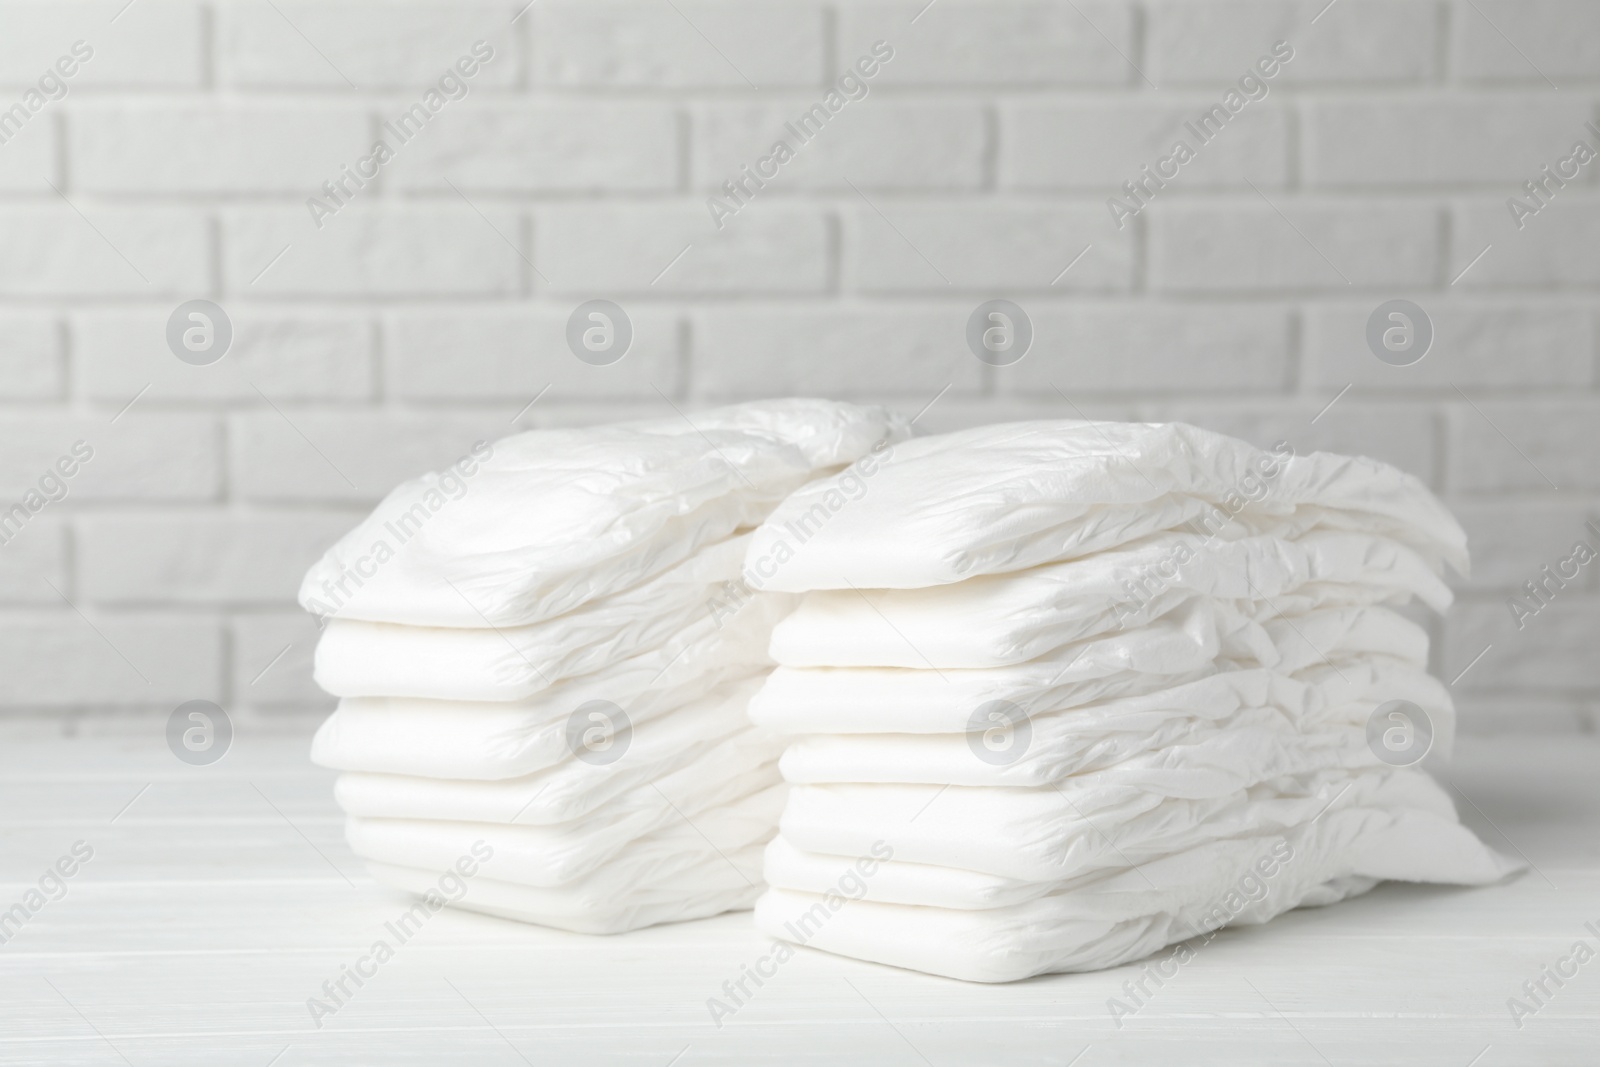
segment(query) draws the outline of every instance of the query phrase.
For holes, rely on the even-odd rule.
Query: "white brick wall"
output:
[[[0,552],[0,707],[69,715],[214,699],[247,716],[326,706],[308,679],[314,629],[291,604],[298,576],[324,545],[396,481],[519,426],[583,424],[726,400],[797,392],[889,401],[914,410],[950,386],[922,422],[930,431],[1032,415],[1183,419],[1266,443],[1369,453],[1416,472],[1453,503],[1471,534],[1478,566],[1437,640],[1436,667],[1456,684],[1468,729],[1592,729],[1600,713],[1600,566],[1588,569],[1519,632],[1504,601],[1600,519],[1600,161],[1587,166],[1518,230],[1505,201],[1600,125],[1600,2],[1560,0],[555,0],[490,2],[342,0],[0,0],[0,117],[80,39],[94,54],[0,146],[0,507],[9,506],[80,439],[95,455]],[[1295,57],[1121,229],[1106,206],[1280,39]],[[719,230],[705,201],[759,160],[878,39],[895,49],[854,98]],[[964,347],[964,323],[976,302],[1001,295],[1023,304],[1036,328],[1033,352],[1013,367],[983,366]],[[307,206],[433,87],[447,103],[319,228]],[[624,304],[636,331],[630,354],[608,368],[583,365],[564,348],[564,323],[576,303],[601,296]],[[1421,303],[1437,328],[1432,352],[1411,368],[1381,364],[1365,346],[1365,321],[1378,303],[1399,296]],[[231,351],[207,368],[177,361],[164,340],[169,313],[193,297],[223,304],[235,327]],[[470,75],[439,82],[480,39],[494,50]]]

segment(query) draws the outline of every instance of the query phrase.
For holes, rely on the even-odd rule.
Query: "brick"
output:
[[[52,316],[22,312],[0,314],[0,399],[42,399],[59,397],[63,391],[65,372],[61,327]]]
[[[370,148],[368,115],[360,107],[292,104],[177,104],[140,102],[131,104],[80,105],[71,112],[68,141],[75,188],[93,192],[132,193],[284,193],[302,198],[317,194],[325,181],[338,177],[341,165],[352,163]]]
[[[94,399],[121,404],[147,386],[141,401],[259,401],[262,393],[277,402],[308,399],[363,400],[371,397],[375,386],[372,329],[359,315],[305,312],[239,306],[224,302],[233,330],[233,341],[221,361],[202,367],[180,361],[166,345],[166,324],[171,311],[96,311],[77,314],[72,321],[78,393]]]
[[[404,88],[419,97],[462,57],[470,57],[474,41],[483,40],[495,51],[466,83],[468,90],[510,86],[516,82],[516,60],[507,30],[518,5],[502,3],[406,3],[377,0],[346,0],[334,6],[309,0],[227,3],[218,10],[218,75],[224,85],[254,87],[296,87],[338,89]]]
[[[1580,134],[1590,137],[1582,127],[1591,114],[1588,99],[1573,97],[1553,99],[1542,95],[1537,98],[1518,96],[1415,99],[1331,100],[1308,103],[1304,115],[1305,181],[1315,187],[1490,184],[1515,186],[1536,173],[1543,162],[1554,159],[1557,150],[1565,151]]]
[[[855,2],[840,7],[837,57],[841,67],[870,52],[875,41],[883,40],[896,51],[879,76],[885,84],[975,84],[990,85],[1081,84],[1126,85],[1138,76],[1126,57],[1135,55],[1133,13],[1130,4],[1080,0],[1075,5],[1035,2],[944,0],[925,12],[926,0],[899,2]]]
[[[1457,605],[1445,621],[1442,674],[1447,682],[1468,670],[1452,688],[1460,693],[1516,690],[1553,691],[1600,687],[1600,658],[1592,654],[1600,635],[1600,600],[1572,590],[1561,592],[1535,615],[1524,619],[1522,630],[1505,600]],[[1474,657],[1492,645],[1480,661],[1467,669]]]
[[[526,263],[519,253],[521,230],[517,213],[485,204],[481,214],[468,205],[385,207],[351,204],[316,226],[305,208],[236,209],[224,214],[223,255],[228,290],[241,295],[324,297],[507,295],[520,291]]]
[[[532,10],[533,73],[536,84],[580,87],[768,87],[791,85],[817,85],[822,79],[826,51],[824,14],[819,4],[798,2],[762,3],[676,1],[669,5],[633,0],[545,0]]]
[[[1600,237],[1600,199],[1571,187],[1557,191],[1551,202],[1532,216],[1523,216],[1520,232],[1505,201],[1474,201],[1458,204],[1454,210],[1454,232],[1451,277],[1465,271],[1457,284],[1464,289],[1559,289],[1600,284],[1600,258],[1593,254]],[[1493,247],[1474,265],[1471,260],[1489,246]],[[1515,189],[1506,189],[1508,196],[1519,192]]]
[[[535,211],[535,262],[554,291],[591,297],[630,293],[670,294],[792,292],[821,292],[829,282],[827,216],[815,209],[764,199],[751,202],[719,230],[703,203],[552,205]]]
[[[688,412],[692,417],[695,404],[677,403],[677,412],[671,403],[659,396],[651,400],[629,400],[598,402],[563,402],[557,397],[548,405],[542,401],[529,410],[517,423],[518,428],[566,428],[594,426],[629,421],[677,419],[680,412]]]
[[[81,440],[94,452],[91,458],[81,463],[67,480],[66,502],[47,505],[48,509],[72,507],[81,500],[160,500],[183,501],[214,499],[220,491],[220,439],[218,421],[207,415],[144,412],[135,407],[111,422],[112,413],[93,416],[58,414],[13,414],[0,421],[0,507],[10,507]]]
[[[126,87],[153,88],[194,88],[204,81],[203,4],[168,0],[144,0],[130,7],[124,0],[60,3],[50,0],[8,0],[0,6],[0,22],[6,29],[0,36],[0,85],[10,88],[33,83],[81,40],[94,51],[66,81],[69,96],[81,90]]]
[[[817,101],[796,97],[780,103],[706,103],[695,108],[693,174],[696,187],[716,192],[728,181],[748,181],[744,167],[761,179],[760,161],[770,156],[776,142],[783,141],[795,156],[777,168],[776,176],[766,179],[775,190],[874,188],[914,190],[973,190],[982,186],[987,138],[983,113],[979,105],[952,100],[904,101],[869,95],[864,101],[855,102],[821,124],[813,117],[804,128],[798,122]]]
[[[1595,517],[1590,509],[1576,502],[1525,500],[1488,502],[1466,498],[1449,504],[1467,533],[1472,557],[1472,576],[1457,580],[1458,587],[1477,591],[1494,590],[1513,594],[1526,582],[1538,578],[1542,567],[1569,556],[1576,541],[1583,540],[1600,551],[1600,538],[1585,529],[1585,523]],[[1599,568],[1585,567],[1577,583],[1588,590],[1600,586],[1595,573]]]
[[[514,105],[477,100],[432,126],[405,146],[390,167],[397,188],[449,190],[447,180],[462,189],[527,192],[560,191],[667,191],[678,186],[678,117],[673,107],[658,103],[602,102]]]
[[[1233,82],[1246,73],[1282,39],[1296,50],[1270,84],[1383,82],[1418,82],[1434,77],[1436,40],[1436,5],[1429,0],[1343,0],[1329,9],[1326,0],[1157,0],[1147,14],[1147,71],[1156,84]]]
[[[53,195],[50,184],[60,185],[62,181],[57,164],[59,152],[56,116],[49,105],[23,119],[12,108],[13,100],[0,100],[0,193],[28,192]]]
[[[409,400],[498,401],[522,405],[549,386],[549,391],[538,403],[565,401],[572,398],[659,399],[657,389],[669,396],[676,394],[682,377],[678,316],[649,307],[624,306],[634,333],[628,353],[617,363],[598,367],[580,361],[567,346],[566,327],[575,305],[556,308],[465,308],[395,313],[387,322],[388,352],[385,380],[393,395]]]
[[[1600,7],[1553,0],[937,0],[714,0],[540,0],[510,24],[526,0],[276,0],[0,1],[0,115],[78,38],[96,55],[0,149],[0,286],[0,515],[77,439],[93,442],[96,457],[0,551],[0,708],[170,707],[193,696],[232,700],[262,723],[331,703],[310,680],[315,627],[288,599],[313,543],[300,524],[327,522],[330,536],[397,481],[520,427],[591,425],[788,392],[885,402],[913,414],[951,385],[916,424],[924,433],[1027,418],[1185,419],[1260,441],[1378,455],[1447,490],[1470,536],[1477,575],[1455,581],[1464,609],[1504,628],[1506,595],[1561,553],[1600,499],[1594,458],[1600,165],[1587,167],[1519,230],[1506,199],[1591,133]],[[1464,729],[1567,730],[1600,725],[1600,689],[1579,653],[1592,642],[1600,579],[1588,574],[1572,598],[1505,638],[1458,684]],[[1169,150],[1182,121],[1217,102],[1276,38],[1293,42],[1296,58],[1121,231],[1105,200]],[[481,38],[497,53],[352,203],[317,227],[303,204]],[[706,206],[880,38],[896,55],[720,231]],[[1012,297],[1033,317],[1035,348],[1015,367],[986,369],[965,350],[964,321],[978,300]],[[178,302],[206,295],[224,304],[236,327],[232,349],[210,368],[184,365],[165,348],[165,318]],[[1378,302],[1401,295],[1424,305],[1438,333],[1426,360],[1391,369],[1366,350],[1364,322]],[[618,300],[636,325],[633,350],[613,367],[585,366],[565,349],[564,320],[582,299]],[[150,661],[106,630],[165,690],[153,695],[50,586],[147,644]],[[1458,670],[1494,636],[1435,624],[1437,664]],[[1270,206],[1280,207],[1351,280],[1349,285]],[[895,226],[945,272],[949,285],[895,234]]]
[[[79,705],[174,706],[189,699],[222,700],[222,644],[220,627],[212,620],[174,618],[156,615],[108,615],[89,613],[93,626],[63,604],[60,610],[20,617],[0,618],[0,704],[57,707]]]
[[[312,678],[314,648],[320,633],[313,618],[304,612],[294,612],[241,615],[231,620],[230,629],[233,639],[233,665],[232,700],[237,704],[289,704],[331,709],[334,699],[321,691]]]
[[[1128,101],[1065,102],[1049,100],[1016,100],[1002,108],[1000,179],[1002,187],[1022,189],[1091,189],[1115,196],[1126,182],[1141,180],[1146,164],[1156,173],[1158,161],[1171,155],[1177,142],[1195,151],[1195,157],[1166,181],[1170,189],[1157,189],[1157,197],[1188,189],[1224,187],[1246,188],[1246,179],[1264,188],[1281,188],[1288,182],[1289,138],[1287,111],[1275,104],[1251,104],[1205,142],[1184,127],[1204,114],[1217,101],[1196,96],[1190,102],[1175,105]]]
[[[1097,396],[1078,397],[1067,391],[1067,400],[1054,390],[1027,398],[979,399],[947,394],[917,419],[916,428],[918,434],[948,433],[997,423],[1051,419],[1086,419],[1100,421],[1133,421],[1140,417],[1133,405]],[[907,414],[915,414],[925,400],[913,406],[907,403]]]
[[[1132,286],[1134,265],[1131,227],[1117,234],[1100,204],[1010,203],[998,206],[876,199],[846,215],[845,245],[845,284],[866,292],[979,290],[1088,291],[1125,291]],[[1076,265],[1069,266],[1089,244],[1093,246]]]
[[[1345,288],[1365,289],[1431,285],[1438,272],[1438,214],[1430,206],[1394,203],[1344,204],[1279,197],[1270,205],[1257,199],[1222,205],[1200,205],[1157,201],[1145,210],[1150,230],[1152,284],[1161,291],[1253,291]]]
[[[0,259],[0,289],[12,296],[153,296],[182,294],[186,299],[208,289],[209,263],[205,221],[197,213],[173,209],[109,207],[79,204],[82,214],[56,199],[35,206],[0,208],[0,247],[7,251]]]
[[[1493,736],[1539,734],[1568,734],[1593,731],[1585,727],[1587,717],[1582,701],[1528,695],[1519,693],[1514,702],[1501,697],[1459,697],[1455,700],[1458,736],[1489,737]]]
[[[803,309],[784,307],[701,310],[692,323],[696,395],[721,398],[767,396],[778,394],[913,398],[912,412],[953,381],[953,393],[976,391],[982,367],[965,345],[966,306]]]
[[[1404,368],[1385,364],[1374,355],[1366,340],[1366,323],[1382,301],[1314,306],[1305,311],[1306,348],[1311,380],[1321,387],[1340,389],[1352,382],[1356,388],[1391,391],[1444,390],[1455,399],[1452,387],[1514,389],[1591,385],[1594,380],[1595,333],[1592,311],[1583,305],[1555,301],[1503,302],[1469,302],[1422,295],[1418,301],[1432,325],[1435,337],[1426,357]]]
[[[50,585],[66,593],[71,589],[67,569],[65,525],[57,515],[41,514],[19,529],[13,524],[0,527],[0,603],[60,606],[60,598]],[[7,497],[0,505],[8,509],[15,499]]]
[[[1437,455],[1436,440],[1438,420],[1431,408],[1422,404],[1362,403],[1347,396],[1327,409],[1328,398],[1232,404],[1179,403],[1151,405],[1144,409],[1143,417],[1160,421],[1177,420],[1233,436],[1267,449],[1287,440],[1300,455],[1321,451],[1368,456],[1394,465],[1431,485],[1436,483]]]
[[[1545,84],[1545,79],[1593,80],[1600,65],[1600,9],[1585,0],[1475,0],[1470,4],[1452,4],[1452,68],[1459,79],[1473,81],[1524,81]]]
[[[443,412],[424,414],[338,410],[278,409],[234,414],[229,420],[230,460],[234,492],[243,499],[274,501],[374,501],[404,480],[459,460],[477,440],[493,441],[506,435],[505,414],[473,415]]]
[[[1257,306],[1204,307],[1133,304],[1099,308],[1024,304],[1036,331],[1032,350],[1020,362],[997,370],[996,379],[1002,394],[1055,396],[1053,382],[1075,400],[1085,391],[1148,392],[1276,392],[1288,388],[1290,371],[1290,315],[1285,309]]]
[[[1549,491],[1551,481],[1559,491],[1600,490],[1600,468],[1593,460],[1600,452],[1600,404],[1586,401],[1507,402],[1476,398],[1470,403],[1457,397],[1450,410],[1450,487],[1473,494],[1515,490]]]
[[[292,603],[303,574],[336,540],[360,519],[359,513],[303,512],[247,515],[184,514],[99,515],[77,521],[78,597],[83,602],[107,605],[156,605],[164,603],[219,605]]]

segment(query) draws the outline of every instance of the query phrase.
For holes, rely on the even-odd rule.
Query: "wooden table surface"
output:
[[[1336,907],[1293,912],[1266,926],[1224,931],[1134,1016],[1113,1022],[1106,1003],[1139,968],[1047,977],[1004,986],[972,985],[801,950],[734,1018],[714,1026],[706,1001],[765,949],[745,913],[602,938],[576,935],[445,909],[330,1016],[314,1022],[307,1001],[363,954],[408,902],[374,885],[344,845],[329,774],[307,763],[307,732],[299,726],[241,726],[228,755],[212,767],[188,767],[167,751],[160,722],[69,738],[47,722],[0,724],[0,910],[16,904],[80,840],[94,853],[0,950],[0,1064],[204,1065],[613,1063],[657,1067],[714,1063],[1008,1064],[1427,1064],[1442,1067],[1600,1063],[1600,958],[1588,961],[1531,1015],[1514,1021],[1507,1001],[1582,940],[1599,951],[1600,875],[1600,739],[1588,737],[1463,738],[1447,774],[1467,822],[1498,848],[1525,856],[1535,868],[1505,885],[1476,890],[1390,885]]]

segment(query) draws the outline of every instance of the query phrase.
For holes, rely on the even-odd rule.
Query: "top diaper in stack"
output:
[[[343,772],[336,786],[351,846],[379,879],[441,906],[441,884],[460,906],[581,931],[610,932],[750,906],[760,886],[760,849],[774,831],[783,796],[773,737],[749,726],[746,704],[772,665],[766,653],[772,627],[794,598],[753,592],[741,577],[751,529],[795,489],[905,435],[903,420],[877,409],[807,399],[746,404],[667,421],[524,433],[475,449],[451,467],[401,485],[312,568],[302,585],[301,604],[326,621],[316,655],[316,680],[341,701],[314,741],[313,760]]]
[[[1264,450],[1190,426],[1046,421],[995,426],[897,444],[764,587],[806,595],[776,627],[771,648],[778,665],[751,706],[753,719],[791,739],[779,765],[792,790],[764,867],[771,888],[757,905],[757,922],[768,934],[847,955],[980,982],[1116,965],[1230,923],[1260,923],[1293,906],[1334,902],[1388,879],[1484,884],[1512,869],[1459,824],[1449,798],[1427,775],[1368,739],[1382,708],[1404,709],[1391,729],[1447,747],[1454,714],[1446,689],[1427,673],[1427,634],[1397,610],[1414,599],[1437,611],[1450,603],[1442,566],[1466,567],[1465,535],[1416,479],[1370,459]],[[753,536],[751,560],[770,555],[841,483],[827,478],[798,489]]]

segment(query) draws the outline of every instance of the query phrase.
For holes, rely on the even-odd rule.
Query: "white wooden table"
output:
[[[1506,1003],[1581,938],[1600,950],[1600,872],[1600,738],[1464,738],[1449,772],[1468,822],[1499,848],[1524,854],[1537,869],[1507,885],[1478,890],[1390,885],[1337,907],[1291,913],[1267,926],[1225,931],[1119,1029],[1106,1002],[1137,969],[1047,977],[1000,987],[971,985],[801,950],[736,1018],[716,1028],[705,1003],[764,946],[744,913],[599,939],[451,911],[440,912],[319,1028],[306,1001],[363,954],[407,902],[373,884],[344,846],[328,774],[308,765],[304,729],[243,727],[223,761],[200,769],[176,761],[155,724],[114,735],[69,739],[47,724],[0,724],[0,908],[8,908],[81,839],[95,854],[0,950],[0,1064],[198,1065],[619,1063],[655,1067],[709,1063],[1032,1064],[1428,1064],[1443,1067],[1600,1063],[1600,958],[1589,962],[1518,1028]]]

